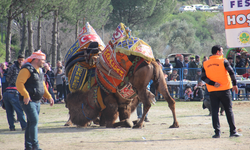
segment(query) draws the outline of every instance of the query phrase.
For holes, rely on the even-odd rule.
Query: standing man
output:
[[[10,67],[9,68],[7,74],[6,79],[9,84],[10,87],[16,87],[16,80],[19,72],[21,68],[22,63],[24,60],[24,56],[20,55],[19,54],[17,61],[14,61],[14,64]]]
[[[184,63],[183,56],[182,54],[176,54],[175,57],[175,68],[183,68],[184,67]],[[179,59],[177,59],[178,56]]]
[[[40,101],[43,96],[49,100],[51,106],[53,106],[54,102],[53,98],[52,98],[47,89],[44,81],[44,77],[42,69],[43,65],[45,62],[46,57],[44,53],[42,53],[39,49],[39,51],[32,53],[32,55],[26,59],[18,75],[16,83],[17,89],[19,92],[21,96],[20,97],[20,102],[23,109],[26,114],[27,120],[27,126],[25,132],[25,149],[28,150],[37,150],[39,149],[38,138],[38,120],[40,109]]]
[[[189,61],[188,56],[185,56],[184,59],[184,68],[188,68],[189,66]]]
[[[212,138],[220,138],[221,131],[220,130],[220,124],[218,115],[220,103],[221,102],[224,107],[226,113],[227,119],[230,129],[230,137],[238,137],[242,135],[238,133],[237,133],[234,120],[234,115],[232,109],[231,93],[230,88],[238,94],[238,90],[236,78],[234,72],[232,68],[227,60],[223,58],[223,50],[222,46],[218,45],[216,45],[212,47],[212,56],[210,56],[210,59],[204,62],[202,70],[202,80],[206,82],[207,89],[210,94],[210,98],[212,111],[212,119],[213,127],[215,130],[215,135],[212,136]]]
[[[193,69],[189,69],[189,75],[191,76],[195,76],[195,75],[197,71],[195,70],[198,70],[193,68],[201,68],[202,68],[202,63],[200,63],[200,58],[197,54],[195,57],[195,61],[190,61],[189,68],[191,68]]]
[[[165,64],[163,64],[163,70],[164,74],[168,75],[167,76],[171,74],[172,72],[173,67],[171,63],[170,62],[169,58],[165,58]]]

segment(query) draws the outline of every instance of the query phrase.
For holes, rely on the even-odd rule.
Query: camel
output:
[[[102,114],[101,121],[101,125],[103,124],[102,118],[104,118],[107,128],[111,128],[119,126],[127,126],[123,124],[125,123],[129,125],[128,126],[136,128],[143,128],[143,122],[147,113],[151,106],[152,94],[146,88],[150,80],[152,79],[154,85],[158,91],[162,94],[164,98],[168,103],[169,108],[172,112],[173,118],[173,123],[169,128],[178,128],[179,126],[176,116],[175,109],[175,100],[170,96],[164,76],[161,67],[154,60],[148,64],[140,68],[133,73],[132,77],[129,78],[129,82],[132,84],[134,90],[136,91],[137,95],[133,100],[127,100],[123,98],[117,93],[112,93],[103,98],[103,102],[106,106],[105,110],[101,110],[100,106],[96,102],[93,97],[96,87],[92,87],[88,92],[78,91],[71,93],[67,96],[67,108],[69,109],[70,119],[75,125],[86,127],[90,121],[96,119],[100,113]],[[131,121],[129,119],[131,114],[136,108],[139,102],[140,101],[144,104],[142,118],[133,126]],[[119,117],[121,122],[115,123],[115,120]]]

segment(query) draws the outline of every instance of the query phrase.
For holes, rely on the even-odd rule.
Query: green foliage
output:
[[[13,34],[11,38],[11,44],[16,45],[20,44],[19,43],[19,39],[17,34]]]
[[[111,0],[84,0],[86,1],[78,0],[73,0],[75,1],[71,1],[72,7],[69,7],[68,11],[66,12],[62,12],[62,19],[64,19],[68,21],[68,22],[72,24],[76,24],[77,21],[81,21],[80,22],[84,19],[85,19],[85,22],[90,22],[90,23],[95,29],[99,29],[103,26],[101,25],[105,25],[108,19],[108,15],[109,15],[113,8],[111,4],[110,3]]]
[[[111,0],[112,6],[113,6],[113,10],[110,16],[109,23],[108,21],[107,27],[112,28],[110,27],[115,27],[121,22],[123,23],[131,28],[136,28],[155,27],[159,26],[167,18],[168,14],[172,12],[175,6],[175,0],[125,0],[127,1],[121,0]]]
[[[1,42],[0,43],[0,63],[5,61],[5,52],[6,54],[5,49],[5,44]],[[1,38],[1,37],[0,36],[0,38]]]

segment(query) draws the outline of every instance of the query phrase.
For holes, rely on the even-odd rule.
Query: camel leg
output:
[[[178,128],[179,126],[176,116],[175,107],[175,100],[171,97],[167,88],[166,82],[165,79],[163,81],[159,81],[159,85],[158,88],[159,92],[163,95],[164,99],[168,102],[168,105],[171,111],[172,111],[173,119],[173,124],[169,127],[172,128]]]
[[[105,119],[107,129],[108,128],[114,128],[114,124],[119,115],[118,109],[118,105],[116,100],[116,96],[115,98],[114,94],[112,94],[108,95],[104,100],[104,104],[106,105],[106,108],[102,111],[102,115],[103,115]]]
[[[151,104],[148,96],[147,95],[147,91],[145,88],[144,90],[138,91],[138,96],[141,101],[142,101],[143,105],[143,111],[142,118],[140,118],[140,121],[133,127],[136,128],[142,128],[143,126],[143,124],[145,117],[149,110],[151,106]]]
[[[70,118],[70,116],[67,122],[66,122],[64,126],[73,126],[73,124]]]

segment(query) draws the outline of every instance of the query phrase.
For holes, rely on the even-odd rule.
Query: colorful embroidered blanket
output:
[[[69,88],[71,92],[76,92],[74,91],[81,90],[86,91],[97,82],[94,80],[94,76],[89,75],[96,66],[94,65],[89,65],[89,61],[81,61],[83,62],[78,62],[73,65],[72,66],[69,70],[68,76],[69,82]],[[91,25],[87,22],[85,26],[83,27],[78,36],[77,40],[71,47],[68,51],[65,56],[65,62],[67,65],[67,61],[75,54],[79,52],[83,51],[88,47],[91,42],[98,42],[99,46],[99,47],[102,51],[105,47],[104,43],[96,32]],[[80,58],[81,56],[74,58],[74,60]],[[89,83],[86,83],[87,78],[89,81]]]
[[[111,40],[112,45],[116,45],[115,52],[118,52],[123,53],[127,55],[132,55],[139,56],[143,58],[148,61],[155,61],[152,49],[147,43],[140,39],[135,37],[132,37],[130,31],[128,27],[127,27],[122,23],[120,23],[117,28]]]
[[[76,41],[70,48],[66,54],[65,57],[65,64],[68,61],[71,56],[80,51],[83,49],[88,47],[89,43],[94,42],[98,42],[101,49],[104,49],[105,47],[105,45],[99,36],[90,24],[87,22],[85,26],[84,26],[80,32]]]
[[[133,55],[141,57],[148,61],[150,61],[154,60],[154,58],[152,50],[150,46],[146,43],[138,38],[132,37],[131,36],[129,28],[128,28],[122,23],[120,23],[114,33],[111,40],[107,46],[100,57],[101,61],[99,62],[106,62],[101,65],[106,67],[103,67],[107,70],[105,71],[100,70],[102,69],[97,69],[97,72],[96,79],[98,83],[106,92],[110,93],[116,93],[118,88],[117,88],[123,80],[132,65],[132,61],[131,63],[126,55]],[[126,98],[134,95],[133,91],[132,93],[131,91],[129,95],[124,94],[124,92],[120,91],[121,92],[122,92],[121,96],[126,96],[123,98]],[[126,91],[131,89],[132,88],[128,87],[123,89]],[[115,77],[117,76],[121,77],[119,78]]]

